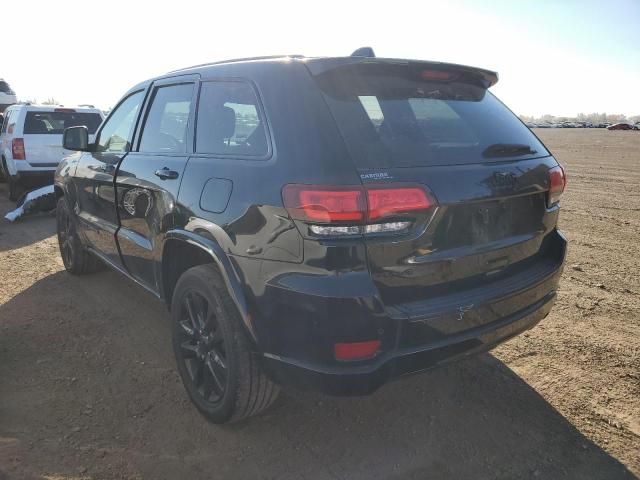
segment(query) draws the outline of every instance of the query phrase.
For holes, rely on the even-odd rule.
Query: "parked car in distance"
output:
[[[9,199],[16,200],[24,187],[39,186],[52,183],[55,170],[63,156],[68,153],[63,149],[62,140],[64,129],[73,126],[86,126],[90,135],[94,134],[103,119],[102,111],[94,108],[68,108],[53,106],[41,106],[26,104],[11,105],[4,113],[5,120],[0,131],[0,151],[2,172],[9,184]]]
[[[15,93],[4,79],[0,78],[0,113],[4,112],[7,107],[17,102],[17,98]]]
[[[64,147],[78,152],[65,158],[56,171],[57,229],[62,260],[69,273],[84,274],[107,264],[163,300],[171,311],[174,350],[180,376],[191,401],[207,419],[219,423],[242,419],[262,411],[274,401],[281,383],[338,395],[367,395],[389,380],[489,349],[537,324],[552,308],[565,256],[566,241],[557,228],[560,198],[565,186],[565,172],[544,145],[488,89],[497,82],[497,73],[477,68],[436,62],[376,58],[360,49],[357,56],[322,58],[292,56],[233,60],[183,69],[139,83],[124,95],[91,141],[84,126],[65,130]]]
[[[617,123],[607,127],[608,130],[633,130],[634,128],[633,126],[627,123]]]

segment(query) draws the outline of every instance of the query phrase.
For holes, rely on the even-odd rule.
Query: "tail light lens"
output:
[[[13,160],[26,160],[25,150],[24,146],[24,142],[22,138],[14,138],[12,141],[12,154]]]
[[[566,185],[566,176],[564,170],[561,166],[557,166],[549,169],[549,186],[550,184],[548,195],[548,206],[550,207],[558,203]]]
[[[398,233],[407,230],[412,224],[411,219],[406,219],[406,214],[424,212],[436,205],[435,201],[424,189],[417,187],[404,187],[396,186],[388,188],[353,186],[332,186],[286,185],[283,189],[283,202],[292,218],[310,223],[310,231],[317,236],[333,236],[386,233]],[[387,223],[382,220],[397,217]]]

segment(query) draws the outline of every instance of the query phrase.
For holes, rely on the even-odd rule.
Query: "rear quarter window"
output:
[[[201,84],[196,125],[196,153],[232,156],[265,158],[269,152],[269,147],[262,110],[256,94],[249,82],[239,81],[208,81]]]

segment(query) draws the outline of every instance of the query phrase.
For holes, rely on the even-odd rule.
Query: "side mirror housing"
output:
[[[89,136],[87,127],[83,126],[68,127],[64,130],[63,139],[63,148],[76,151],[89,151]]]

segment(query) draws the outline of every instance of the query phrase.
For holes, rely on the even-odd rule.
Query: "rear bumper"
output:
[[[418,347],[401,349],[385,354],[372,363],[366,365],[335,367],[325,367],[269,355],[265,355],[264,360],[265,367],[276,381],[305,389],[317,390],[330,395],[365,395],[371,393],[390,380],[407,375],[421,372],[466,356],[487,351],[499,344],[531,328],[548,315],[556,296],[553,290],[540,302],[511,317],[449,337],[447,340]]]
[[[404,309],[404,316],[399,314],[396,309],[387,309],[390,321],[397,326],[395,340],[373,359],[355,362],[317,362],[267,353],[263,354],[263,362],[266,369],[277,382],[302,388],[316,390],[333,395],[363,395],[371,393],[385,383],[393,379],[427,370],[462,357],[486,351],[534,326],[549,314],[555,300],[557,287],[562,271],[566,250],[566,241],[560,232],[554,240],[556,255],[552,262],[526,272],[539,274],[526,279],[509,278],[513,288],[488,288],[453,296],[457,301],[437,302],[427,302],[422,308]],[[465,318],[453,307],[470,306],[469,298],[473,299],[473,309],[468,310],[471,318]],[[483,317],[493,319],[487,323],[482,323]]]

